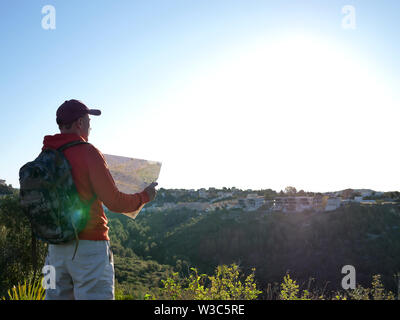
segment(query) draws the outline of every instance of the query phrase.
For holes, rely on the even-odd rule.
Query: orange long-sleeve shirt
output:
[[[149,195],[144,191],[134,194],[126,194],[119,191],[110,173],[106,162],[101,152],[92,145],[82,144],[66,149],[64,153],[72,168],[72,175],[78,192],[82,201],[89,201],[96,195],[97,197],[91,206],[89,219],[85,228],[79,234],[79,239],[84,240],[109,240],[108,233],[109,229],[107,225],[108,221],[103,209],[102,203],[110,210],[114,212],[123,213],[133,212],[149,201]],[[50,135],[44,137],[43,146],[42,150],[49,148],[56,149],[69,142],[80,140],[85,142],[85,139],[75,134],[58,134],[50,136]]]

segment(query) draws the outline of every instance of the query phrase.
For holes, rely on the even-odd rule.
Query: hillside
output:
[[[357,203],[350,203],[333,211],[319,212],[308,210],[301,212],[273,212],[262,209],[253,211],[218,209],[207,212],[193,210],[183,207],[141,212],[135,220],[120,214],[108,212],[111,243],[115,259],[115,274],[118,290],[133,293],[138,299],[161,285],[161,281],[177,270],[181,276],[187,276],[191,266],[196,268],[202,273],[212,274],[217,265],[237,263],[245,273],[249,274],[252,268],[256,268],[255,275],[258,286],[264,290],[268,284],[279,283],[287,272],[301,284],[314,277],[316,287],[322,288],[329,282],[326,289],[330,291],[339,289],[343,275],[340,271],[344,265],[354,265],[358,284],[369,286],[372,275],[381,274],[386,288],[396,292],[398,287],[392,276],[400,271],[400,211],[398,205],[372,205],[364,206]],[[29,225],[20,208],[18,198],[13,196],[0,199],[0,268],[3,272],[0,276],[0,293],[32,274],[32,269]],[[46,246],[39,241],[39,271],[43,264]],[[185,202],[193,199],[187,194],[183,193]],[[166,196],[173,200],[173,193]]]
[[[373,274],[382,274],[384,283],[390,288],[394,289],[393,275],[400,271],[400,212],[397,206],[375,206],[365,207],[355,204],[331,212],[276,213],[265,214],[258,212],[242,212],[238,210],[218,210],[204,216],[190,210],[156,212],[139,215],[135,221],[117,214],[109,214],[111,231],[114,238],[124,239],[120,242],[123,247],[130,248],[143,259],[153,259],[160,263],[174,266],[184,272],[191,266],[197,266],[201,272],[210,273],[217,265],[237,262],[245,271],[256,267],[256,279],[263,287],[268,283],[279,282],[288,270],[295,279],[305,282],[311,277],[316,279],[318,286],[324,286],[328,281],[330,290],[339,289],[342,277],[341,270],[344,265],[354,265],[357,273],[357,283],[367,285]],[[118,233],[124,231],[123,237]]]

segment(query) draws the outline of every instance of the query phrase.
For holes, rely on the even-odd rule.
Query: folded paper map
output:
[[[131,194],[137,193],[142,191],[150,184],[158,179],[161,167],[161,162],[112,155],[104,154],[104,157],[107,163],[110,172],[119,190],[124,193]],[[132,212],[122,213],[132,218],[135,218],[144,205],[143,205],[137,210]]]

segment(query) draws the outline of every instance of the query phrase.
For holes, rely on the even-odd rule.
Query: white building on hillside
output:
[[[247,198],[250,198],[248,199],[253,198],[257,198],[258,196],[258,194],[256,193],[251,193],[247,195]]]
[[[363,199],[363,197],[361,196],[355,196],[354,199],[355,202],[361,202]]]
[[[294,212],[301,212],[308,209],[312,209],[313,207],[314,201],[314,197],[300,196],[298,197],[276,197],[274,200],[272,208],[273,211]]]
[[[256,197],[250,197],[242,198],[238,199],[238,204],[247,211],[253,211],[259,209],[265,202],[265,200],[263,196],[258,196]]]
[[[223,198],[232,197],[233,193],[232,192],[228,192],[221,191],[217,192],[218,199],[219,198]]]
[[[6,181],[1,179],[0,180],[0,185],[6,185]]]
[[[365,191],[361,192],[362,197],[367,197],[372,195],[372,191]]]
[[[341,202],[341,198],[333,197],[331,197],[327,199],[327,203],[325,209],[325,211],[330,211],[335,210],[340,207],[342,200]]]
[[[208,196],[208,194],[206,190],[204,189],[200,189],[198,192],[199,198],[207,198]]]
[[[367,204],[372,205],[377,204],[376,200],[363,200],[359,203],[362,204]]]

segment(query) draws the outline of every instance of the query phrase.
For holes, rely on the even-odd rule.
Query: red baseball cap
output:
[[[101,115],[101,111],[96,109],[90,109],[84,104],[80,101],[73,99],[69,100],[66,100],[58,109],[56,114],[57,118],[57,124],[69,124],[73,122],[79,118],[87,114],[98,116]]]

